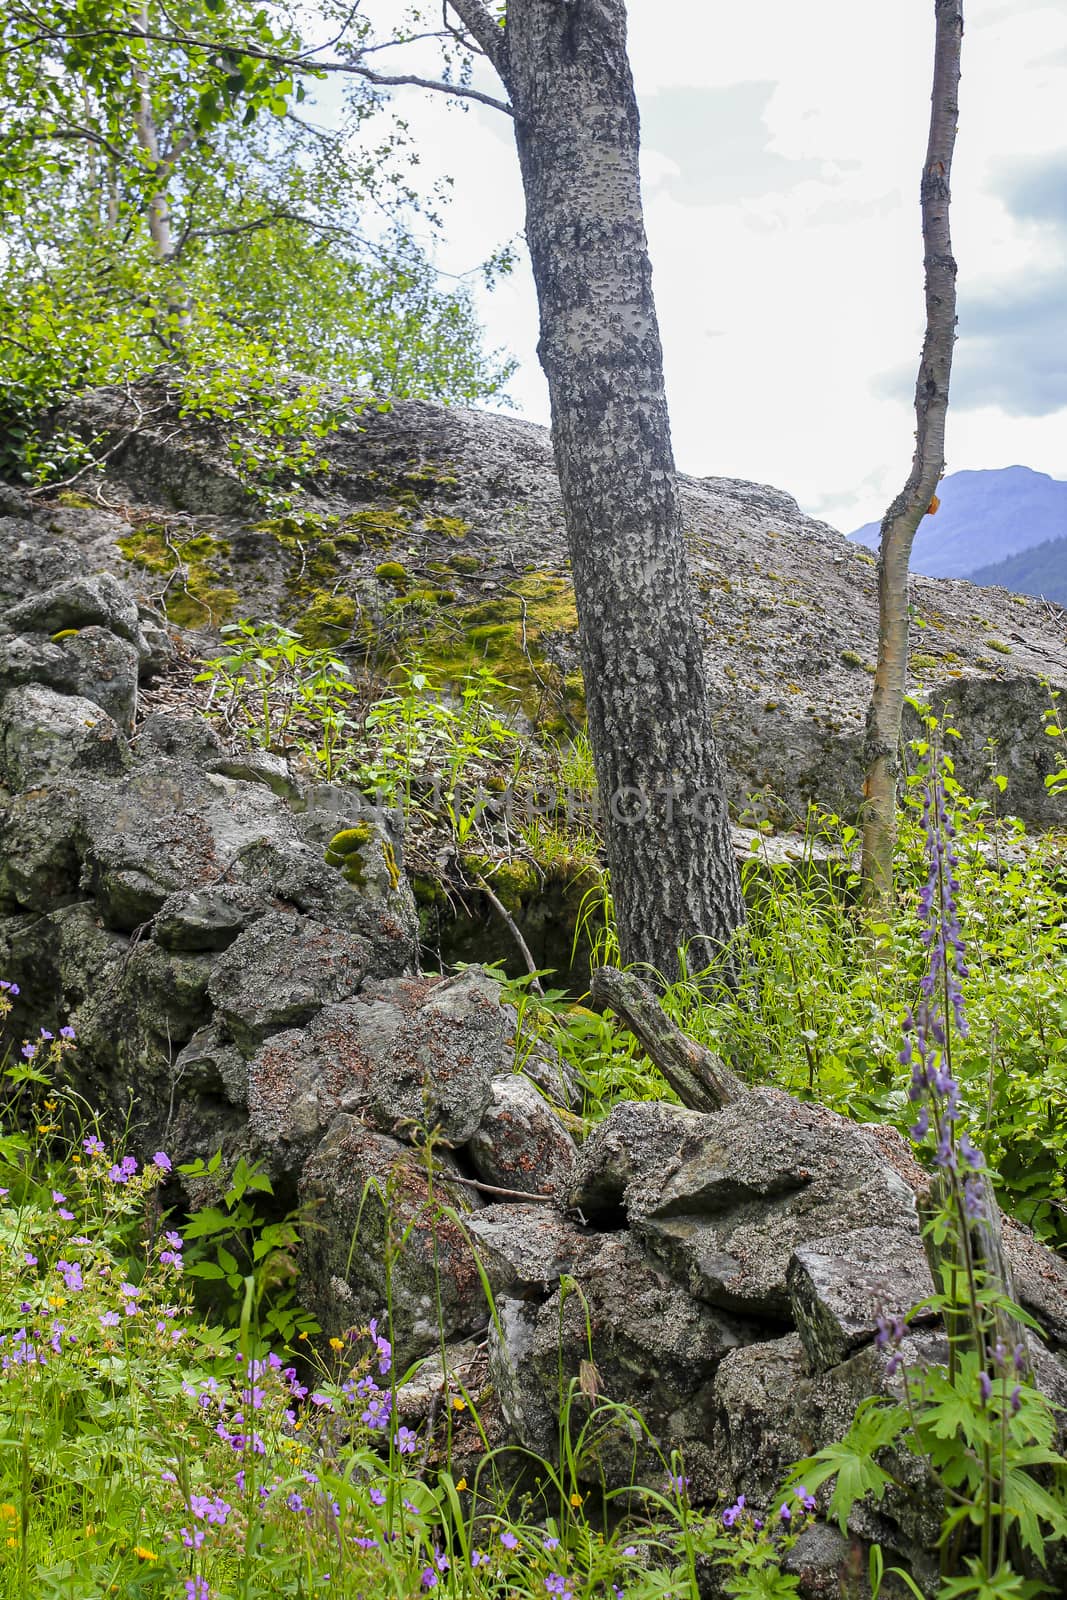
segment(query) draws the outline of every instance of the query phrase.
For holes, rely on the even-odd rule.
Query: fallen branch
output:
[[[712,1112],[747,1097],[748,1091],[744,1085],[717,1056],[685,1035],[666,1015],[652,991],[632,974],[610,967],[597,969],[591,978],[590,993],[593,1003],[610,1008],[632,1034],[685,1106],[701,1112]]]
[[[503,921],[511,934],[520,952],[531,978],[531,987],[535,993],[543,997],[544,992],[538,976],[539,971],[529,948],[518,926],[501,901],[482,876],[478,875],[476,879],[477,887],[485,894],[493,908]]]
[[[479,1180],[460,1176],[444,1166],[435,1168],[436,1174],[449,1183],[456,1183],[470,1187],[484,1193],[510,1199],[551,1205],[555,1204],[555,1196],[516,1190],[489,1184]]]

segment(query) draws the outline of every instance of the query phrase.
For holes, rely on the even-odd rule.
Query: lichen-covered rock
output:
[[[41,685],[68,695],[79,695],[104,709],[127,735],[132,731],[137,699],[139,664],[137,648],[128,641],[96,625],[50,637],[38,634],[0,634],[0,688],[31,684]]]
[[[134,746],[139,758],[149,760],[160,754],[173,757],[195,766],[205,766],[222,758],[224,753],[222,742],[214,728],[201,716],[184,716],[171,712],[154,712],[145,718],[138,729]]]
[[[445,1340],[467,1335],[487,1324],[489,1315],[474,1259],[462,1227],[441,1211],[440,1201],[461,1213],[478,1204],[470,1190],[449,1184],[446,1172],[433,1178],[436,1201],[431,1199],[424,1156],[367,1127],[351,1114],[339,1115],[304,1167],[300,1188],[300,1202],[313,1208],[315,1226],[304,1231],[300,1252],[305,1300],[328,1332],[337,1333],[383,1314],[387,1301],[386,1262],[389,1257],[396,1360],[401,1367]],[[448,1154],[439,1151],[437,1160],[447,1170]]]
[[[78,696],[62,694],[36,683],[9,690],[0,703],[0,781],[11,791],[17,792],[68,774],[103,775],[121,773],[128,760],[128,749],[117,724],[97,705]]]
[[[154,916],[152,932],[156,943],[173,950],[198,951],[222,950],[228,948],[243,930],[263,914],[266,908],[262,898],[247,886],[222,883],[170,894]]]
[[[11,608],[44,589],[48,589],[79,574],[84,564],[79,552],[69,543],[58,544],[48,537],[37,523],[32,520],[24,503],[22,510],[3,514],[0,507],[0,606],[8,616]]]
[[[701,1113],[666,1102],[621,1102],[613,1107],[606,1118],[596,1126],[580,1148],[572,1168],[565,1203],[589,1221],[611,1227],[625,1220],[625,1198],[630,1185],[646,1176],[661,1181],[679,1165],[683,1150],[698,1147],[705,1130],[705,1119]]]
[[[488,1334],[489,1374],[497,1400],[511,1436],[537,1457],[550,1460],[558,1454],[559,1442],[558,1403],[545,1392],[532,1360],[539,1315],[539,1307],[528,1300],[506,1298],[497,1301],[497,1315],[490,1324]]]
[[[572,1270],[582,1251],[595,1247],[597,1240],[563,1217],[552,1205],[487,1204],[468,1219],[467,1228],[496,1297],[544,1299],[558,1288],[561,1275]]]
[[[224,1101],[240,1110],[247,1110],[249,1063],[230,1039],[224,1039],[218,1027],[212,1022],[198,1029],[175,1057],[174,1078],[180,1087],[183,1103],[193,1097],[203,1097],[212,1102]]]
[[[368,1008],[356,1001],[325,1006],[304,1028],[285,1030],[266,1039],[247,1065],[247,1101],[250,1133],[272,1172],[298,1174],[303,1161],[327,1131],[339,1109],[365,1102],[376,1066],[367,1050],[363,1026]]]
[[[795,1322],[812,1372],[824,1371],[839,1364],[878,1333],[879,1317],[890,1323],[936,1292],[922,1243],[918,1234],[877,1226],[844,1232],[796,1246],[785,1277]],[[913,1327],[937,1321],[935,1313],[927,1310],[910,1319]]]
[[[513,1073],[492,1079],[490,1100],[466,1150],[477,1175],[489,1184],[521,1192],[548,1195],[564,1189],[575,1158],[575,1142],[533,1084],[522,1075]]]
[[[605,1439],[594,1461],[584,1462],[584,1470],[595,1478],[602,1470],[613,1485],[628,1482],[637,1458],[639,1470],[663,1473],[655,1447],[669,1451],[672,1443],[684,1449],[695,1498],[704,1492],[702,1454],[712,1379],[726,1353],[752,1340],[753,1329],[729,1315],[699,1303],[644,1256],[630,1236],[606,1236],[584,1254],[574,1274],[581,1291],[560,1287],[539,1310],[528,1360],[547,1403],[559,1405],[561,1363],[563,1386],[583,1378],[582,1362],[591,1362],[595,1371],[594,1386],[599,1393],[639,1412],[656,1443],[647,1447],[638,1428],[623,1423],[616,1435]]]
[[[78,788],[68,782],[32,789],[14,797],[0,812],[0,908],[47,912],[80,895],[80,857],[77,840],[80,816]]]
[[[852,1124],[818,1106],[802,1104],[777,1091],[762,1089],[704,1119],[704,1132],[696,1148],[684,1153],[674,1170],[633,1180],[626,1189],[627,1214],[636,1237],[692,1294],[708,1303],[763,1318],[792,1318],[786,1274],[795,1248],[820,1237],[865,1227],[874,1215],[882,1225],[918,1239],[918,1221],[913,1191]]]
[[[104,572],[91,576],[74,576],[27,597],[11,607],[6,618],[8,626],[14,631],[52,634],[96,625],[137,644],[139,631],[139,619],[137,605],[123,585],[112,574]]]
[[[499,982],[474,967],[426,988],[425,997],[416,1007],[406,1010],[402,1002],[408,986],[403,982],[393,986],[379,985],[361,1028],[375,1062],[367,1097],[367,1112],[379,1127],[402,1131],[437,1128],[452,1146],[464,1145],[474,1135],[488,1106],[493,1078],[509,1066],[514,1052],[510,1040],[514,1020],[502,1004]]]
[[[63,660],[64,676],[55,686],[80,695],[102,707],[126,734],[132,732],[137,702],[139,659],[136,645],[103,627],[87,626],[58,641]]]
[[[369,966],[369,948],[363,939],[306,917],[277,912],[268,914],[246,929],[213,964],[209,992],[216,1012],[226,1032],[247,1056],[253,1056],[267,1036],[307,1022],[326,1004],[350,999],[357,992]]]

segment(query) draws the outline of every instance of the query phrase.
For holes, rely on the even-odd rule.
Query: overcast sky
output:
[[[645,203],[678,464],[686,472],[746,477],[788,490],[809,511],[848,531],[880,516],[908,472],[914,423],[911,401],[923,324],[918,186],[928,123],[934,8],[931,0],[857,6],[856,0],[768,0],[741,5],[701,0],[630,0],[630,51],[642,112]],[[959,272],[960,318],[947,443],[948,471],[1022,463],[1067,479],[1067,7],[1062,0],[967,0],[960,127],[954,172],[952,227]],[[455,182],[439,264],[460,273],[522,229],[523,205],[509,120],[487,109],[460,110],[438,97],[403,90],[400,104],[420,144],[424,178],[447,172]],[[547,422],[547,395],[536,359],[536,307],[525,259],[508,282],[477,298],[490,343],[507,347],[522,363],[510,390],[521,415]],[[400,50],[378,60],[405,71]]]

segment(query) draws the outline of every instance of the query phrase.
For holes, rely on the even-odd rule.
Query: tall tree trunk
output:
[[[562,493],[576,598],[586,699],[623,960],[648,963],[670,978],[677,974],[679,945],[693,944],[691,960],[703,961],[729,940],[744,918],[743,904],[728,822],[722,769],[713,739],[699,628],[688,576],[640,191],[639,120],[627,56],[625,0],[509,0],[506,30],[501,35],[478,0],[453,0],[453,7],[495,64],[510,95],[527,208],[526,231],[540,307],[539,356],[549,384],[554,446]]]
[[[949,227],[951,166],[957,129],[963,14],[962,0],[935,0],[935,54],[930,129],[921,185],[921,200],[925,277],[926,329],[915,394],[916,446],[909,478],[882,521],[878,574],[879,630],[878,659],[865,736],[865,810],[862,847],[863,893],[868,903],[882,901],[892,893],[901,725],[908,664],[909,628],[908,569],[914,536],[925,513],[936,511],[935,491],[944,469],[945,428],[956,321],[956,272]]]

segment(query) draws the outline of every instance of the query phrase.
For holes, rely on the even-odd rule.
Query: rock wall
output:
[[[641,1411],[649,1437],[621,1422],[582,1466],[591,1484],[661,1479],[671,1448],[683,1449],[694,1500],[768,1497],[791,1460],[841,1436],[859,1399],[897,1387],[874,1340],[877,1317],[902,1313],[931,1290],[914,1203],[922,1177],[898,1139],[765,1089],[713,1116],[665,1104],[624,1104],[576,1147],[573,1089],[560,1062],[535,1058],[515,1072],[512,1015],[495,982],[477,967],[443,980],[417,972],[414,905],[390,819],[363,815],[357,794],[298,782],[270,757],[230,757],[204,720],[170,711],[137,717],[138,692],[181,646],[172,629],[75,542],[54,537],[9,496],[0,523],[0,589],[8,603],[0,652],[0,973],[20,984],[23,1025],[74,1023],[76,1085],[144,1150],[165,1146],[178,1163],[223,1149],[263,1160],[285,1205],[298,1199],[314,1211],[302,1248],[301,1295],[331,1334],[382,1312],[388,1255],[399,1361],[434,1350],[442,1330],[499,1438],[549,1456],[557,1449],[561,1387],[576,1384],[579,1422],[596,1392]],[[916,1477],[921,1494],[890,1496],[877,1515],[857,1509],[848,1540],[824,1543],[806,1557],[803,1595],[823,1594],[872,1537],[927,1577],[939,1507]],[[1061,1407],[1067,1400],[1067,1267],[1021,1230],[1007,1228],[1018,1298],[1042,1328],[1031,1352],[1040,1383]],[[909,1333],[909,1352],[937,1359],[944,1351],[943,1331],[920,1318]],[[495,1298],[487,1305],[476,1251]]]

